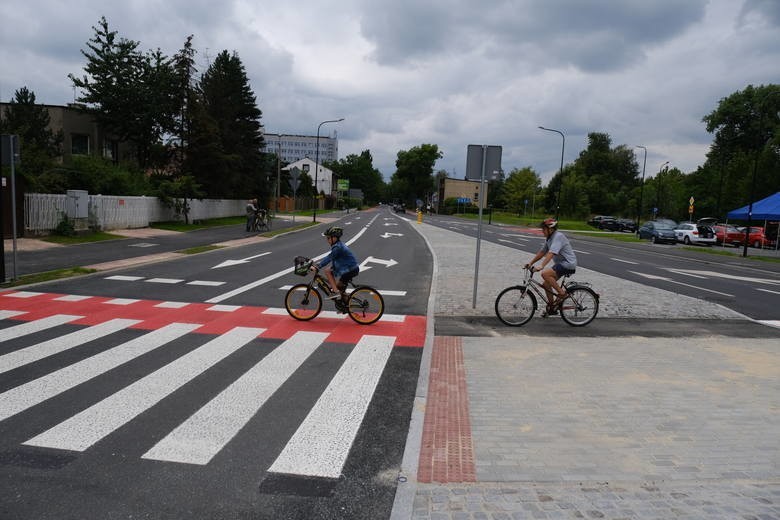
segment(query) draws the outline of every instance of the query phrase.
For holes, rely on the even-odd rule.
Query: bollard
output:
[[[417,224],[422,223],[422,211],[418,209],[417,212]]]

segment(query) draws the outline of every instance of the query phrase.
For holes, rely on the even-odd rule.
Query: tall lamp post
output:
[[[561,191],[563,180],[562,172],[564,155],[565,143],[565,138],[564,134],[560,131],[555,129],[546,128],[542,126],[538,126],[538,128],[546,131],[555,132],[561,135],[562,139],[561,159],[560,166],[560,181],[557,195],[555,219],[558,220],[560,208]]]
[[[640,145],[634,145],[638,148],[642,148],[644,151],[644,157],[642,173],[642,178],[640,188],[640,194],[638,208],[637,220],[636,224],[638,230],[641,218],[642,211],[643,193],[645,174],[646,163],[647,157],[647,147]]]
[[[315,193],[315,206],[313,212],[313,222],[317,223],[316,220],[317,198],[319,193],[318,188],[319,155],[319,142],[320,130],[321,126],[327,123],[335,123],[340,122],[344,120],[344,118],[333,120],[327,120],[320,123],[317,128],[316,144],[315,159],[315,177],[314,181]]]
[[[661,180],[660,176],[664,169],[664,167],[668,167],[670,161],[666,161],[659,167],[659,172],[657,177],[656,196],[656,208],[660,214],[660,194]],[[654,218],[657,216],[654,211]]]

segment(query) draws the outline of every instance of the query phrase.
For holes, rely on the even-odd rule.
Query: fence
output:
[[[134,197],[89,195],[88,225],[94,229],[107,230],[148,227],[151,222],[157,222],[181,220],[181,216],[175,214],[172,208],[168,208],[155,197]],[[67,213],[68,195],[62,194],[45,194],[25,193],[24,210],[25,235],[35,235],[46,234],[55,229]],[[189,215],[190,221],[226,217],[245,215],[246,201],[218,199],[188,200],[191,207]]]

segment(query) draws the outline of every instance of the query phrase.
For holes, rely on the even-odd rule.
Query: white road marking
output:
[[[271,252],[266,252],[259,254],[244,258],[245,259],[233,260],[227,260],[211,268],[212,269],[220,268],[222,267],[226,267],[248,263],[253,259],[257,258],[271,254]]]
[[[219,281],[209,281],[193,280],[195,281],[188,282],[187,285],[204,286],[220,286],[225,284],[227,282]]]
[[[688,284],[674,280],[665,277],[643,273],[628,271],[634,274],[642,277],[650,279],[661,280],[671,283],[673,283],[700,290],[717,294],[729,297],[734,297],[734,295],[713,290]]]
[[[185,307],[191,304],[188,302],[167,301],[156,304],[155,307],[160,308],[172,308],[177,309]]]
[[[145,277],[136,276],[116,275],[112,275],[114,276],[110,276],[103,278],[107,280],[120,281],[137,281],[145,279],[143,278]]]
[[[637,262],[625,260],[617,258],[611,257],[610,259],[614,261],[620,262],[633,265],[639,265],[639,263]]]
[[[38,296],[44,294],[42,293],[27,291],[18,291],[18,292],[3,294],[4,297],[21,298],[30,298]]]
[[[574,251],[578,254],[586,255],[590,255],[591,253],[589,252],[576,249]]]
[[[28,313],[26,311],[4,310],[0,310],[0,320],[2,320],[12,318],[21,315]]]
[[[53,299],[55,301],[59,301],[76,302],[86,300],[94,297],[93,296],[81,295],[64,295]]]
[[[163,278],[153,278],[145,280],[145,282],[151,283],[172,284],[177,284],[185,281],[181,279]]]
[[[106,322],[80,330],[9,353],[0,357],[0,373],[2,373],[39,360],[57,353],[85,344],[136,324],[141,320],[119,319],[113,319]]]
[[[214,305],[206,309],[210,311],[221,312],[234,312],[242,308],[241,306],[229,305]]]
[[[258,328],[236,327],[183,356],[65,421],[24,443],[28,445],[75,451],[83,451],[145,411],[206,370],[242,347],[263,333],[265,329]]]
[[[349,356],[269,470],[279,473],[330,478],[339,478],[349,452],[392,349],[395,337],[366,335],[362,337]]]
[[[193,464],[207,464],[247,423],[279,388],[327,338],[328,333],[312,332],[298,332],[261,360],[248,371],[144,454],[141,458]]]
[[[71,365],[12,389],[0,395],[0,420],[3,420],[59,394],[155,349],[201,326],[200,324],[189,324],[173,323],[171,324]]]
[[[84,318],[82,316],[58,314],[44,318],[28,322],[13,326],[0,330],[0,342],[5,341],[51,328],[73,321]]]
[[[720,272],[710,271],[694,270],[672,269],[670,268],[666,270],[680,274],[688,274],[699,275],[707,277],[722,278],[756,283],[774,285],[780,285],[780,279],[750,277],[735,275]]]
[[[760,288],[756,288],[756,290],[769,293],[780,295],[780,291],[775,291],[767,289]]]
[[[105,304],[116,305],[124,306],[139,302],[140,300],[136,299],[120,298],[116,298],[111,300],[104,302]]]
[[[780,320],[756,320],[760,323],[769,326],[777,328],[780,328]]]

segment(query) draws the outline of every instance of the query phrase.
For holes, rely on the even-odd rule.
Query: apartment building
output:
[[[264,145],[263,152],[277,154],[283,162],[292,163],[305,158],[316,160],[317,156],[317,136],[311,136],[283,134],[264,133]],[[319,163],[338,161],[338,142],[337,133],[335,129],[330,135],[319,135]]]

